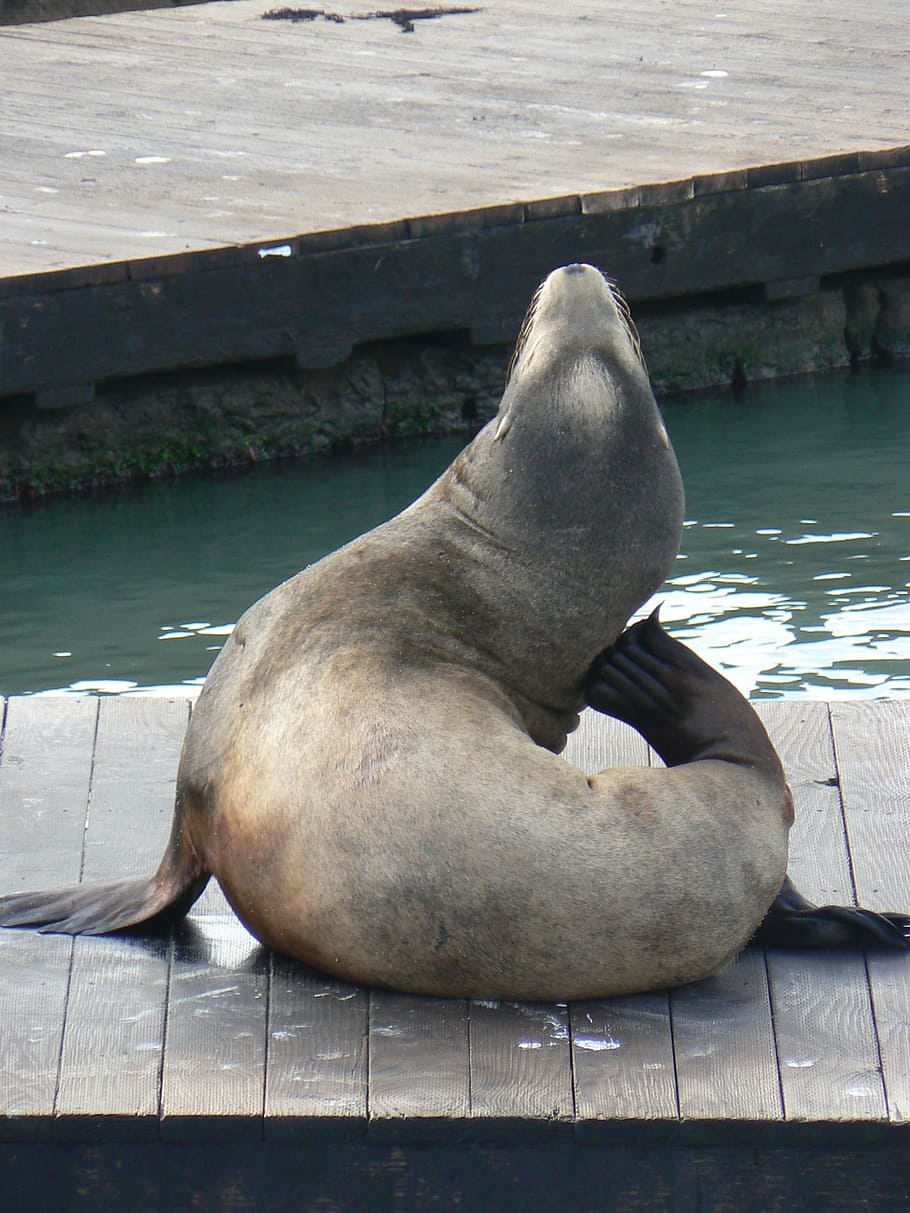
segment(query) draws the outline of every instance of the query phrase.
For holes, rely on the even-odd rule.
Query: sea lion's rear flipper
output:
[[[175,830],[158,870],[153,876],[120,880],[112,882],[80,884],[53,890],[20,893],[0,898],[0,927],[35,927],[46,933],[99,935],[141,925],[153,929],[183,916],[203,891],[210,877]]]
[[[840,906],[815,906],[799,894],[788,877],[753,939],[753,943],[763,947],[799,947],[822,948],[849,947],[875,950],[910,951],[910,915],[878,913],[861,908]]]

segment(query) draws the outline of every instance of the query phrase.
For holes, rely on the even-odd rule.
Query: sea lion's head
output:
[[[501,439],[511,426],[513,397],[519,383],[527,387],[544,379],[556,403],[576,414],[583,412],[593,419],[600,416],[603,408],[643,391],[650,399],[650,387],[637,333],[625,301],[613,283],[598,269],[588,264],[571,264],[552,271],[536,290],[522,325],[511,362],[496,438]]]

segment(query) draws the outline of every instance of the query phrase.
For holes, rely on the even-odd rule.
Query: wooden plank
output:
[[[883,1121],[886,1117],[886,1101],[869,990],[862,953],[796,951],[767,953],[776,1039],[785,1113],[788,1120],[832,1122]]]
[[[692,1120],[767,1122],[780,1121],[783,1115],[764,955],[748,950],[711,979],[672,990],[670,997],[680,1116]]]
[[[757,702],[754,706],[764,723],[784,765],[787,779],[794,797],[795,819],[791,832],[788,871],[796,886],[806,897],[820,904],[854,904],[855,898],[827,707],[823,702],[774,700]]]
[[[529,1130],[538,1136],[573,1118],[574,1108],[568,1008],[565,1004],[528,1003],[476,1000],[469,1003],[470,1073],[470,1116],[494,1121],[486,1133],[496,1132],[496,1120],[509,1140],[518,1140],[527,1137]]]
[[[649,756],[647,744],[638,732],[626,724],[588,708],[581,715],[578,729],[570,735],[563,753],[565,758],[588,775],[596,774],[610,766],[639,765],[648,765]]]
[[[910,788],[910,701],[838,701],[831,705],[831,717],[858,903],[874,910],[910,910],[910,798],[907,793]]]
[[[858,953],[815,953],[809,950],[771,950],[767,957],[779,1069],[786,1118],[798,1120],[852,1121],[885,1119],[886,1107],[869,986],[863,956]],[[805,896],[822,904],[852,904],[854,900],[827,707],[824,703],[772,701],[760,704],[759,711],[781,757],[794,798],[796,817],[791,836],[790,876]]]
[[[78,882],[82,866],[84,832],[98,701],[75,696],[15,697],[8,702],[3,755],[3,808],[0,856],[4,871],[4,894]]]
[[[159,1136],[167,1140],[261,1141],[263,1131],[267,1045],[270,955],[238,921],[216,881],[211,880],[187,919],[172,931],[169,953],[164,1052],[161,1068],[159,1116]]]
[[[263,1128],[269,954],[253,945],[249,935],[234,917],[196,916],[181,930],[176,930],[171,957],[161,1095],[161,1137],[170,1140],[261,1140]]]
[[[676,1121],[679,1115],[669,1009],[669,996],[665,991],[597,1001],[580,1002],[571,1006],[573,1062],[577,1116],[580,1123],[576,1135],[580,1141],[592,1136],[598,1122],[625,1121]]]
[[[89,792],[97,706],[94,700],[67,697],[13,699],[8,702],[0,752],[0,858],[4,893],[77,881],[82,858],[82,835]],[[0,1134],[8,1138],[40,1132],[53,1114],[72,945],[68,938],[41,936],[29,931],[3,931],[0,944],[5,973],[0,984],[0,1055],[3,1059],[0,1086]]]
[[[95,1134],[102,1117],[109,1135],[116,1116],[118,1135],[157,1137],[160,1075],[168,972],[167,936],[158,939],[76,938],[55,1112],[69,1138],[74,1132],[73,1118],[81,1118],[80,1133]],[[170,831],[177,764],[188,717],[187,700],[121,696],[101,700],[86,837],[83,878],[88,881],[149,874],[156,868]]]
[[[379,1140],[418,1138],[422,1140],[457,1137],[463,1132],[470,1113],[470,1075],[467,1000],[408,996],[371,989],[369,1013],[369,1138]]]
[[[404,37],[389,20],[292,23],[261,20],[262,5],[239,2],[9,28],[3,31],[5,133],[26,149],[5,171],[20,216],[36,190],[58,189],[49,225],[79,215],[86,233],[111,233],[105,257],[129,261],[146,224],[117,232],[117,215],[131,211],[138,192],[165,234],[163,251],[182,252],[220,232],[226,242],[287,236],[305,213],[313,230],[572,195],[725,173],[768,162],[802,162],[906,142],[907,76],[891,46],[891,22],[880,9],[849,13],[842,0],[796,25],[784,9],[774,15],[774,39],[766,36],[767,7],[747,0],[736,15],[696,12],[691,4],[676,5],[666,18],[668,35],[655,52],[653,13],[644,0],[603,13],[569,0],[556,19],[543,0],[502,0],[494,7],[424,23]],[[54,251],[13,233],[4,252],[8,272],[38,272],[54,260]],[[107,152],[93,161],[65,158],[78,150]],[[338,0],[336,11],[354,17],[355,0]],[[797,111],[803,119],[797,128],[780,117]]]
[[[869,909],[910,913],[910,746],[910,701],[840,702],[831,705],[831,716],[844,810],[859,903]],[[898,1125],[910,1122],[910,963],[905,955],[870,954],[867,959],[890,1121]]]
[[[336,1140],[362,1136],[366,1129],[367,1103],[367,1071],[368,991],[333,979],[288,958],[273,953],[270,972],[268,1047],[265,1099],[265,1136],[267,1140]]]

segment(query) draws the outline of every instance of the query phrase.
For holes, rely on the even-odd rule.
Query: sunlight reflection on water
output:
[[[910,368],[755,386],[736,402],[727,393],[670,402],[664,411],[685,478],[689,511],[676,570],[657,599],[664,623],[752,697],[910,697]],[[241,611],[273,585],[406,505],[447,465],[461,444],[452,438],[252,472],[236,478],[190,478],[118,495],[71,500],[0,515],[0,562],[5,580],[0,619],[6,642],[0,658],[0,692],[197,693],[210,664]]]

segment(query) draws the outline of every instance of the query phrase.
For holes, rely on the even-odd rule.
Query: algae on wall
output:
[[[437,432],[470,432],[496,412],[512,350],[505,346],[474,347],[447,341],[430,345],[414,340],[362,346],[342,365],[326,370],[298,371],[285,364],[233,367],[141,378],[100,386],[92,403],[59,410],[39,411],[29,399],[0,401],[0,501],[209,467],[226,467],[278,457],[309,454],[395,435]],[[685,301],[636,309],[643,350],[657,395],[838,368],[875,357],[910,356],[910,277],[863,280],[813,294],[773,302]]]

